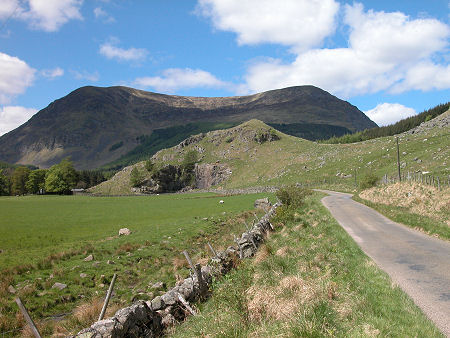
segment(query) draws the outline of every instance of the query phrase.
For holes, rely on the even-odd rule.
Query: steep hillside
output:
[[[217,182],[215,187],[228,189],[235,188],[276,185],[299,182],[316,182],[320,180],[340,180],[349,186],[354,184],[356,174],[358,180],[368,173],[373,173],[381,178],[384,174],[395,175],[397,168],[396,146],[394,137],[385,137],[353,144],[320,144],[284,134],[257,120],[253,120],[230,129],[214,131],[192,137],[172,148],[160,151],[153,156],[153,161],[160,166],[167,164],[180,165],[188,151],[195,150],[200,156],[200,165],[221,166],[223,170],[230,173],[224,180]],[[427,172],[447,178],[450,173],[450,129],[449,125],[450,111],[437,118],[425,123],[411,134],[407,133],[399,135],[400,153],[402,172]],[[118,173],[114,178],[92,189],[94,193],[115,194],[131,194],[130,178],[131,166]],[[261,135],[265,135],[275,133],[278,140],[261,141]],[[142,162],[137,164],[145,175],[149,176]]]
[[[173,96],[147,92],[125,87],[83,87],[52,103],[32,117],[28,122],[16,129],[0,137],[0,160],[12,163],[34,164],[45,168],[57,162],[69,155],[78,169],[92,169],[113,161],[128,153],[140,144],[144,136],[149,136],[153,130],[201,122],[237,124],[256,118],[267,123],[284,124],[315,124],[339,127],[343,130],[355,131],[377,126],[355,107],[318,88],[311,86],[301,86],[269,91],[249,96],[213,98]]]

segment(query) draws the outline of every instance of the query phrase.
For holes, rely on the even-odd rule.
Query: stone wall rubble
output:
[[[252,257],[264,240],[264,235],[269,231],[273,230],[270,220],[280,203],[276,203],[257,223],[235,240],[237,246],[231,246],[211,259],[206,266],[196,265],[193,273],[164,294],[156,297],[150,301],[137,301],[130,306],[117,311],[113,317],[96,322],[88,328],[84,329],[71,338],[137,337],[158,337],[163,335],[166,328],[181,321],[194,312],[188,302],[201,301],[209,296],[209,286],[214,278],[228,273],[234,267],[237,260]]]

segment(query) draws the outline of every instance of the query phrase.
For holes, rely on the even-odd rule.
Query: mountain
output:
[[[248,96],[226,97],[188,97],[158,94],[125,87],[109,87],[105,88],[88,86],[77,89],[66,96],[53,102],[33,116],[29,121],[16,129],[0,137],[0,160],[12,163],[32,164],[45,168],[59,162],[62,158],[70,156],[77,169],[89,169],[98,167],[124,156],[141,144],[143,139],[151,135],[154,130],[174,127],[194,123],[221,123],[236,124],[256,118],[266,123],[284,126],[285,130],[295,130],[295,125],[309,124],[322,125],[326,129],[333,126],[344,131],[356,131],[377,126],[373,122],[354,106],[316,87],[310,86],[293,87],[269,91]]]

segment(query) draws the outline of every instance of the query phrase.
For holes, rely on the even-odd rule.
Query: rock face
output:
[[[248,96],[230,97],[189,97],[165,95],[123,87],[102,88],[89,86],[77,89],[66,96],[53,102],[33,116],[29,121],[16,129],[0,137],[0,160],[10,163],[32,164],[44,168],[48,167],[69,156],[77,169],[92,169],[113,161],[128,153],[139,145],[142,136],[149,135],[156,129],[166,128],[201,122],[216,123],[233,123],[237,124],[256,118],[268,123],[288,124],[312,124],[344,127],[351,132],[377,126],[354,106],[316,87],[310,86],[293,87],[269,91]]]
[[[203,164],[196,164],[194,171],[195,175],[196,185],[195,187],[199,189],[206,189],[218,184],[226,180],[232,173],[228,166],[223,164],[210,164],[207,163]]]

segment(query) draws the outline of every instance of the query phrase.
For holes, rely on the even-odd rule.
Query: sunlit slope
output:
[[[210,132],[200,136],[192,137],[178,146],[162,150],[153,156],[153,161],[159,165],[170,164],[180,164],[187,152],[193,150],[198,152],[202,163],[220,163],[228,166],[233,174],[216,188],[242,188],[256,186],[267,186],[301,182],[313,182],[334,179],[353,185],[355,172],[357,179],[371,172],[380,177],[386,174],[394,176],[397,172],[397,154],[395,137],[386,137],[353,144],[321,144],[290,136],[277,131],[258,120],[252,120],[233,128]],[[450,174],[449,149],[450,142],[449,111],[436,119],[429,121],[412,131],[399,135],[400,159],[403,172],[428,172],[445,178]],[[132,167],[127,167],[111,180],[96,187],[94,191],[102,193],[130,193],[129,176]],[[271,140],[265,140],[267,135],[277,135]],[[142,162],[135,165],[144,170]]]

